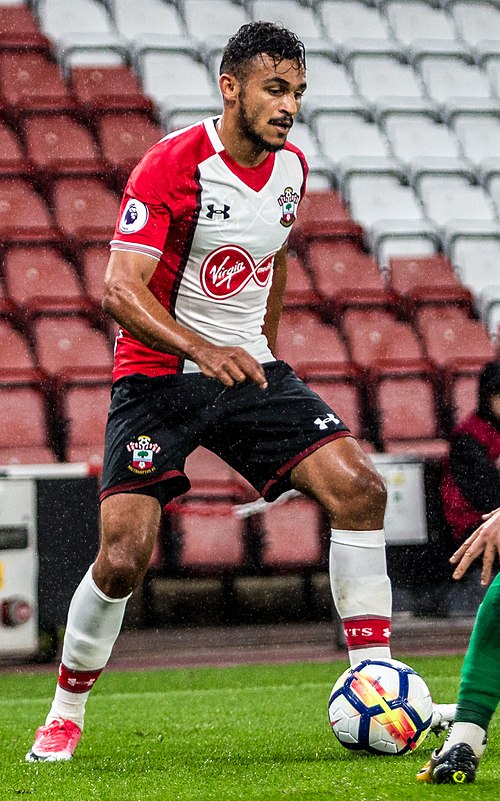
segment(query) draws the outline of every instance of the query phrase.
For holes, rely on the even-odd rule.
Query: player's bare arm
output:
[[[491,580],[493,566],[496,559],[500,554],[500,508],[482,516],[484,521],[464,542],[450,558],[450,562],[457,566],[452,577],[458,580],[463,576],[473,561],[483,554],[483,561],[481,579],[481,585],[488,585]]]
[[[190,359],[195,362],[206,377],[216,378],[229,387],[248,379],[265,388],[267,384],[262,366],[242,348],[217,346],[176,322],[149,290],[147,286],[156,269],[157,261],[151,257],[130,251],[112,251],[106,274],[103,301],[103,308],[122,326],[142,343],[157,350]]]
[[[268,341],[269,347],[274,354],[275,350],[279,323],[282,311],[287,278],[287,247],[286,245],[277,252],[274,259],[273,278],[268,298],[266,315],[264,322],[263,331]]]

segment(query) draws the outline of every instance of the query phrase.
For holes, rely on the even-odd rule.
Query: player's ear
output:
[[[224,102],[229,103],[234,103],[238,97],[240,85],[238,79],[233,75],[229,73],[223,73],[219,79],[219,84]]]

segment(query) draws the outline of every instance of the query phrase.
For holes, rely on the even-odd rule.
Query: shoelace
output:
[[[68,741],[73,737],[76,726],[71,721],[55,720],[42,730],[39,740],[39,744],[45,748],[56,751],[65,749],[68,745]]]

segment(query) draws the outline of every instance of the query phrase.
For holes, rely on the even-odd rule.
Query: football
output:
[[[331,692],[328,711],[331,728],[338,741],[346,748],[378,754],[393,755],[402,755],[416,749],[426,737],[431,724],[433,706],[430,692],[421,676],[408,665],[393,659],[367,659],[348,669],[338,678]]]

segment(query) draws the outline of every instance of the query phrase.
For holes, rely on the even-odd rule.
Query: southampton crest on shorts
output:
[[[127,466],[130,471],[137,474],[149,474],[155,471],[156,467],[153,464],[154,455],[158,453],[161,449],[158,444],[151,442],[151,438],[146,435],[141,435],[134,441],[129,442],[126,447],[128,451],[132,453],[132,463]]]
[[[278,196],[278,202],[281,207],[281,216],[280,223],[285,227],[289,227],[295,220],[297,207],[300,199],[298,194],[294,192],[292,187],[286,187],[282,195]]]

